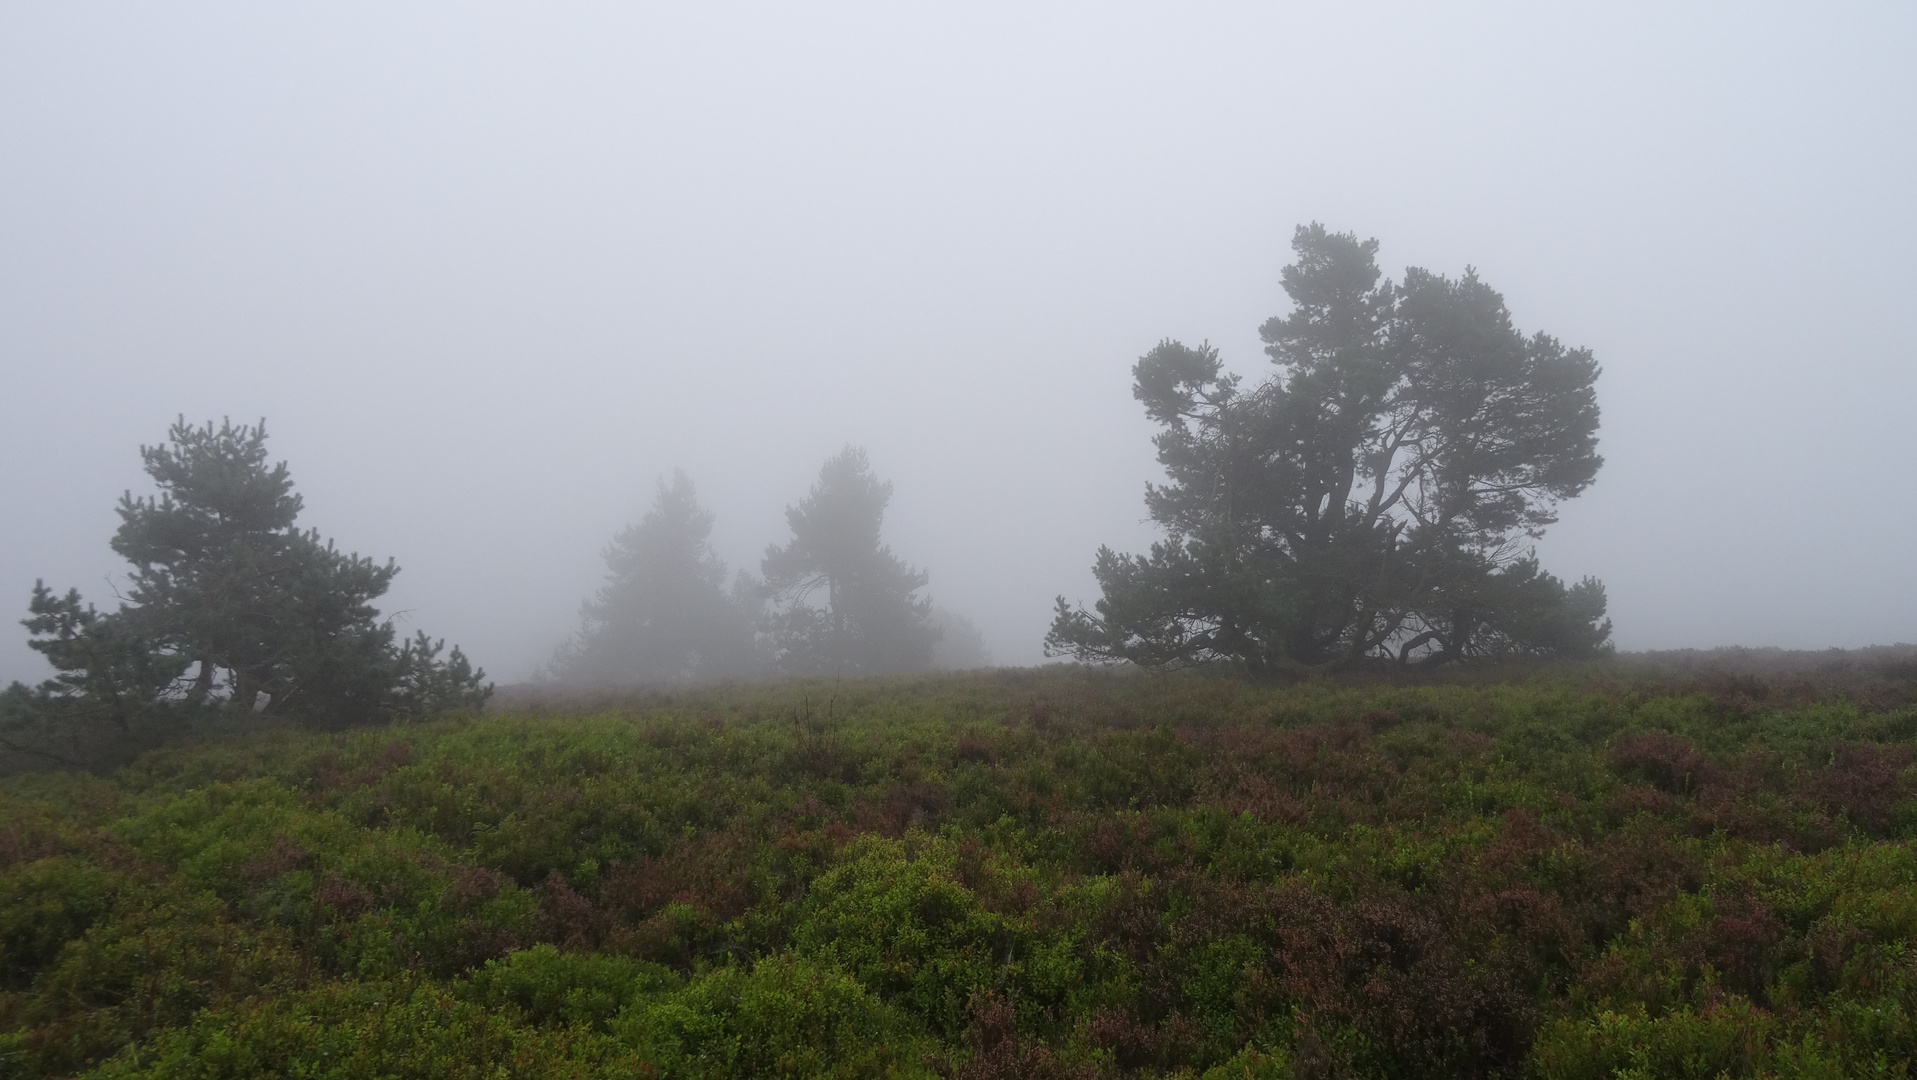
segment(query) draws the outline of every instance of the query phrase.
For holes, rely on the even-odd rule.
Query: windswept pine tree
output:
[[[481,704],[491,692],[457,647],[441,661],[442,645],[423,634],[396,644],[394,625],[375,608],[399,567],[342,551],[295,523],[303,506],[285,463],[268,463],[265,425],[190,425],[181,418],[161,445],[140,449],[157,494],[123,496],[112,548],[132,564],[125,600],[115,611],[100,612],[71,589],[62,596],[38,582],[24,625],[58,674],[33,691],[17,683],[6,692],[0,739],[19,750],[89,761],[107,743],[136,744],[207,710],[271,711],[317,727],[337,727]]]
[[[773,607],[766,624],[781,669],[794,674],[875,674],[930,669],[939,630],[931,623],[931,599],[919,596],[929,576],[896,557],[881,540],[881,526],[893,487],[872,474],[865,451],[849,446],[824,464],[806,499],[786,510],[793,536],[786,544],[769,547],[761,567]]]
[[[596,597],[582,605],[582,628],[562,647],[548,669],[552,676],[567,681],[601,684],[628,684],[699,681],[749,676],[759,668],[752,622],[753,589],[744,581],[728,591],[727,568],[709,544],[714,515],[699,505],[694,484],[683,471],[675,473],[671,483],[660,480],[654,504],[641,521],[619,532],[604,553],[608,574]]]
[[[1164,341],[1134,366],[1134,395],[1161,430],[1154,440],[1169,482],[1147,487],[1146,508],[1167,536],[1145,556],[1099,551],[1094,571],[1104,594],[1090,612],[1059,599],[1047,651],[1086,660],[1121,660],[1162,667],[1226,660],[1257,670],[1321,670],[1375,657],[1430,664],[1498,654],[1588,655],[1606,647],[1610,629],[1602,586],[1592,578],[1569,586],[1541,569],[1529,545],[1555,520],[1557,503],[1583,492],[1599,470],[1595,358],[1540,332],[1527,337],[1516,329],[1502,297],[1469,270],[1458,279],[1410,268],[1399,285],[1381,277],[1375,243],[1313,225],[1298,228],[1283,283],[1294,309],[1260,327],[1275,371],[1254,386],[1225,371],[1217,350]]]

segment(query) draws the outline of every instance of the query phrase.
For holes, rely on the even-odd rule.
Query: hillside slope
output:
[[[1911,682],[1895,656],[1889,666],[1746,671],[1648,662],[1414,684],[1379,681],[1263,686],[1217,676],[1140,676],[1066,669],[735,687],[590,699],[519,692],[489,715],[336,735],[267,730],[154,752],[114,776],[27,775],[0,781],[0,1075],[132,1077],[618,1076],[1311,1077],[1901,1075],[1917,1049],[1917,835]]]

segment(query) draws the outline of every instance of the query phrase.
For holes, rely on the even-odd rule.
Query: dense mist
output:
[[[1230,371],[1265,377],[1259,325],[1289,307],[1279,282],[1294,227],[1311,221],[1379,240],[1383,271],[1477,272],[1503,295],[1517,325],[1595,354],[1603,469],[1538,543],[1552,571],[1604,580],[1618,648],[1859,646],[1917,639],[1907,429],[1917,390],[1917,215],[1906,192],[1917,157],[1917,15],[1906,5],[1601,5],[1579,11],[1519,5],[972,5],[940,11],[881,6],[505,7],[31,5],[0,14],[0,387],[11,409],[0,435],[0,616],[22,617],[35,579],[109,603],[127,568],[108,546],[121,492],[148,493],[139,455],[175,422],[261,419],[305,502],[299,524],[400,570],[382,608],[455,643],[500,681],[526,680],[554,659],[607,577],[606,548],[681,470],[712,517],[710,548],[732,570],[758,571],[829,457],[855,445],[892,489],[882,536],[956,634],[1000,664],[1038,663],[1055,596],[1095,601],[1094,552],[1148,548],[1144,485],[1162,478],[1131,366],[1166,338],[1215,346]],[[0,637],[0,682],[47,674],[18,630]]]

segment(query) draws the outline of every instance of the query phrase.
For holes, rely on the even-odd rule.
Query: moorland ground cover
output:
[[[1420,678],[1257,683],[1216,675],[1141,675],[1067,668],[589,695],[502,694],[489,713],[331,734],[263,724],[159,750],[112,774],[42,773],[0,780],[0,1075],[116,1077],[383,1076],[1531,1077],[1904,1075],[1917,1044],[1917,800],[1912,799],[1917,667],[1905,652],[1792,665],[1750,654],[1695,663],[1682,657]]]

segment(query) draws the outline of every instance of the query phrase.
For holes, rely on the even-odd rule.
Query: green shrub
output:
[[[577,1029],[548,1033],[517,1025],[510,1013],[496,1012],[477,1002],[461,1001],[440,984],[403,980],[352,984],[330,984],[309,991],[202,1013],[187,1026],[170,1030],[149,1045],[132,1047],[87,1075],[94,1080],[247,1080],[260,1077],[314,1080],[533,1080],[644,1075],[642,1063],[614,1042]]]
[[[509,1004],[522,1009],[535,1024],[579,1024],[603,1028],[606,1021],[643,998],[676,988],[680,980],[659,965],[620,956],[562,952],[547,943],[490,961],[457,984],[454,991],[461,999],[476,1001],[495,1009]]]
[[[297,985],[301,967],[285,939],[275,931],[232,924],[217,899],[163,883],[158,888],[128,889],[113,911],[64,944],[52,962],[35,976],[30,993],[13,999],[9,1020],[19,1028],[0,1042],[0,1060],[20,1076],[68,1074],[170,1026],[186,1023],[200,1010],[233,1000]]]
[[[56,856],[0,870],[0,990],[23,990],[71,939],[79,936],[106,912],[123,880],[119,876],[74,856]]]
[[[1247,1047],[1229,1059],[1204,1072],[1200,1080],[1292,1080],[1297,1074],[1290,1056],[1282,1051],[1274,1052]]]
[[[1562,1021],[1543,1032],[1530,1059],[1535,1075],[1542,1080],[1707,1080],[1773,1075],[1770,1043],[1777,1029],[1776,1019],[1742,998],[1730,997],[1697,1012],[1683,1006],[1653,1018],[1638,1004],[1619,1012],[1607,1010],[1584,1022]]]
[[[982,910],[977,897],[956,881],[950,846],[927,839],[911,845],[869,837],[848,851],[845,863],[822,874],[811,885],[792,941],[800,952],[843,968],[874,993],[915,1013],[942,1035],[955,1035],[965,1026],[968,1003],[974,994],[1006,980],[1016,957],[1016,935],[1001,917]]]
[[[764,1078],[930,1076],[920,1061],[930,1047],[914,1022],[878,999],[845,972],[789,953],[744,966],[725,967],[701,976],[680,991],[633,1007],[613,1022],[613,1030],[664,1077],[689,1080],[742,1080]]]

